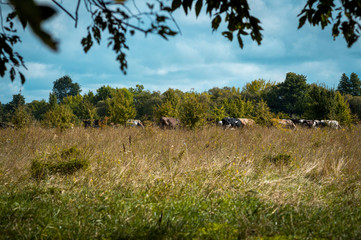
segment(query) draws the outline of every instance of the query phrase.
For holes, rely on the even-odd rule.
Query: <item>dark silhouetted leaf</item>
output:
[[[172,5],[172,9],[173,11],[177,9],[181,6],[182,2],[181,0],[173,0]]]
[[[10,70],[10,78],[12,82],[14,81],[16,73],[14,68],[12,67]]]
[[[50,18],[51,17],[55,14],[56,14],[56,12],[53,8],[46,6],[39,6],[41,5],[38,6],[39,8],[41,19],[41,20],[45,20]]]
[[[203,0],[198,0],[196,3],[195,8],[196,16],[198,17],[202,8]]]
[[[220,15],[217,15],[212,21],[212,28],[213,30],[217,30],[219,26],[222,19]]]
[[[21,84],[24,84],[26,80],[24,75],[20,72],[19,73],[21,81]]]
[[[299,19],[299,22],[298,29],[302,28],[303,24],[304,25],[307,18],[307,16],[305,15],[303,16]]]
[[[224,31],[223,33],[222,31],[222,35],[227,38],[231,41],[233,40],[233,33],[228,31]]]

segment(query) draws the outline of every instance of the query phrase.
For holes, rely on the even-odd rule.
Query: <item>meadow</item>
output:
[[[0,239],[361,239],[361,126],[356,126],[350,129],[287,129],[259,127],[230,130],[214,127],[204,128],[197,130],[162,130],[156,127],[142,129],[126,128],[85,129],[80,127],[63,131],[33,127],[21,130],[7,129],[0,131]]]

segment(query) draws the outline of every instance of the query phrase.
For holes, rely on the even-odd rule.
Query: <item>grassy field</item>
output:
[[[361,239],[361,127],[340,130],[320,129],[301,129],[293,130],[256,127],[251,129],[225,130],[218,128],[207,128],[192,131],[182,130],[173,130],[122,128],[91,129],[75,128],[61,132],[54,129],[33,128],[22,130],[5,129],[0,131],[0,239]]]

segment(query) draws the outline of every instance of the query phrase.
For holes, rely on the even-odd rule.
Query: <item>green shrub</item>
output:
[[[76,117],[70,107],[65,105],[56,105],[55,108],[45,113],[43,122],[42,122],[44,126],[49,127],[53,127],[62,129],[71,128],[76,120]]]
[[[85,168],[89,165],[89,161],[83,157],[83,152],[76,147],[74,145],[73,147],[65,149],[60,152],[56,152],[51,154],[48,154],[44,156],[38,157],[32,161],[31,168],[31,174],[33,178],[38,179],[44,179],[46,176],[56,174],[61,174],[63,175],[72,174],[78,170]]]

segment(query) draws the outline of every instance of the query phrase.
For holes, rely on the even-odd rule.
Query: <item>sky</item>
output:
[[[214,87],[231,87],[242,88],[245,84],[257,79],[275,82],[283,82],[288,72],[306,75],[308,83],[324,84],[330,88],[336,88],[343,72],[349,76],[353,71],[361,77],[361,39],[349,48],[341,35],[334,41],[330,28],[311,27],[307,23],[298,31],[298,16],[306,1],[298,1],[280,0],[276,1],[262,0],[249,1],[252,14],[261,20],[263,40],[260,46],[248,37],[244,37],[245,45],[241,50],[237,41],[231,42],[221,35],[223,27],[212,33],[210,17],[203,12],[197,19],[194,14],[185,15],[181,9],[173,15],[182,33],[166,41],[158,36],[139,33],[128,37],[127,43],[129,47],[127,54],[128,68],[126,76],[121,72],[114,52],[106,46],[107,42],[103,40],[100,46],[94,44],[92,49],[85,55],[79,42],[86,34],[86,27],[92,23],[82,4],[78,28],[74,27],[74,21],[59,9],[57,16],[47,23],[45,27],[60,43],[58,52],[54,52],[39,41],[28,28],[24,31],[20,28],[19,33],[23,42],[15,48],[24,58],[27,69],[22,71],[27,79],[23,86],[17,78],[13,83],[8,76],[0,80],[0,103],[6,103],[12,100],[12,96],[21,92],[27,102],[43,99],[47,100],[53,87],[53,82],[66,75],[81,86],[82,94],[94,91],[104,85],[121,88],[135,87],[139,83],[147,90],[163,92],[169,88],[200,92],[206,91]],[[62,4],[71,12],[75,11],[74,1],[62,0]]]

